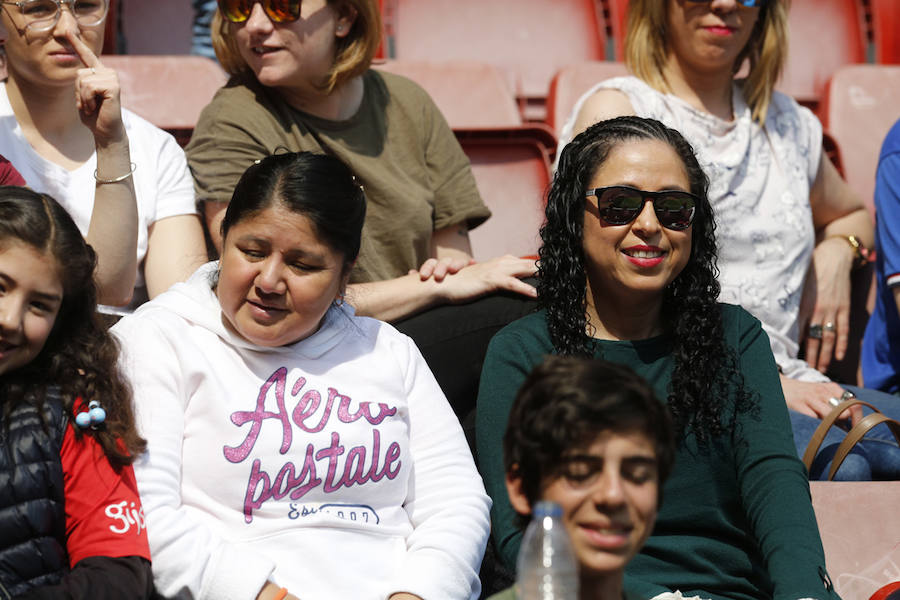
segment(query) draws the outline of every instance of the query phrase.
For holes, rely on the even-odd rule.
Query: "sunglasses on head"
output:
[[[742,5],[745,7],[760,7],[767,2],[765,0],[737,0],[737,3]],[[687,0],[694,3],[702,3],[709,4],[713,0]]]
[[[229,21],[235,23],[245,22],[249,17],[256,1],[260,2],[266,15],[275,23],[280,23],[296,21],[300,15],[301,0],[216,0],[223,16]]]
[[[635,220],[642,211],[646,201],[651,201],[658,221],[663,227],[673,230],[685,230],[691,226],[699,199],[691,193],[678,190],[667,190],[655,192],[641,190],[626,186],[608,186],[586,191],[586,197],[595,196],[597,200],[599,219],[610,225],[625,225]]]

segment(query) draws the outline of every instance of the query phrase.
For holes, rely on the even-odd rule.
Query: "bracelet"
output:
[[[853,268],[858,268],[870,263],[873,259],[871,250],[865,247],[859,239],[854,235],[836,235],[830,237],[842,239],[850,245],[854,254]]]
[[[136,169],[136,163],[130,163],[131,170],[129,172],[122,175],[114,178],[106,179],[100,178],[98,174],[98,170],[95,169],[93,176],[98,184],[106,184],[117,183],[125,180],[133,175]]]
[[[274,597],[273,600],[283,600],[288,594],[288,590],[283,587],[278,590],[278,591]]]

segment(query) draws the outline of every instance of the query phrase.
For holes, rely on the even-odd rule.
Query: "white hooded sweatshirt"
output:
[[[489,531],[489,501],[455,416],[413,341],[381,321],[355,316],[348,306],[330,308],[319,331],[295,344],[272,348],[253,345],[224,326],[220,305],[209,283],[216,265],[212,262],[115,325],[114,332],[122,344],[122,366],[133,385],[139,432],[148,440],[148,450],[134,465],[144,507],[157,586],[165,596],[217,600],[253,600],[268,579],[304,600],[382,600],[397,592],[410,592],[428,600],[475,599],[479,593],[478,570]]]

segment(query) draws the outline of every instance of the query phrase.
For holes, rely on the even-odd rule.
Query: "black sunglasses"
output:
[[[597,198],[598,214],[601,220],[611,225],[624,225],[634,221],[643,209],[645,202],[652,201],[655,215],[662,226],[672,230],[685,230],[691,226],[699,198],[688,192],[677,190],[666,190],[655,192],[641,190],[626,186],[607,186],[586,191],[586,197],[594,196]]]
[[[234,23],[243,23],[249,18],[254,4],[258,1],[262,4],[264,12],[273,22],[280,23],[296,21],[300,16],[301,0],[217,0],[220,11],[227,20]]]

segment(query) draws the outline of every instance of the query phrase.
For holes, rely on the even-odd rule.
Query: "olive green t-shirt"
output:
[[[199,201],[229,202],[238,178],[254,161],[279,151],[314,151],[334,155],[349,165],[366,190],[367,210],[360,255],[351,277],[351,282],[379,281],[404,275],[431,256],[432,231],[464,222],[472,229],[491,216],[479,195],[468,161],[447,123],[427,93],[416,84],[400,76],[369,70],[363,75],[364,97],[357,113],[345,121],[329,121],[296,110],[283,101],[276,92],[259,84],[253,77],[232,79],[203,111],[186,151]]]

